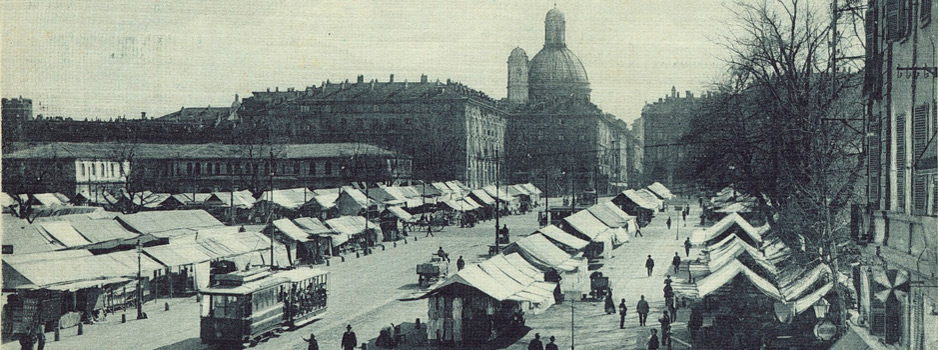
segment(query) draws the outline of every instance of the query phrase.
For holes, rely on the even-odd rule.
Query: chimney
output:
[[[428,78],[427,75],[423,74],[421,76],[420,82],[422,83],[426,83],[428,82]]]
[[[447,85],[451,85],[452,83],[451,79],[448,78],[446,81],[446,83]]]
[[[364,76],[362,75],[358,75],[357,82],[358,83],[360,84],[364,82]]]
[[[686,90],[685,93],[685,98],[693,98],[693,95],[690,90]]]
[[[658,102],[660,103],[664,100],[662,98],[658,98]]]
[[[393,83],[394,81],[394,74],[390,74],[389,83]]]
[[[673,98],[677,98],[678,96],[678,94],[675,86],[672,86],[671,93],[671,97]]]
[[[268,87],[266,90],[266,92],[270,93],[268,92],[270,92],[270,88]]]
[[[146,120],[146,112],[141,112],[141,118],[142,120]]]
[[[275,92],[279,92],[279,87],[275,87]]]

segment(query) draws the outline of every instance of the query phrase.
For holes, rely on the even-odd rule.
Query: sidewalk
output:
[[[616,305],[625,297],[628,308],[624,329],[619,329],[619,315],[605,315],[602,302],[574,302],[574,333],[571,337],[571,308],[569,303],[555,305],[543,314],[528,317],[526,325],[532,328],[529,333],[507,349],[525,349],[535,333],[539,333],[544,341],[551,336],[555,336],[559,349],[569,349],[572,337],[577,349],[644,349],[652,327],[657,329],[661,326],[657,321],[665,310],[663,292],[665,275],[671,274],[674,281],[682,281],[685,277],[674,276],[671,266],[671,260],[675,252],[679,252],[682,259],[687,259],[684,253],[683,242],[696,227],[701,209],[692,203],[686,226],[681,218],[680,212],[673,211],[659,212],[646,227],[642,228],[643,237],[630,237],[630,241],[615,249],[613,255],[599,271],[610,278]],[[689,317],[689,308],[679,308],[677,322],[673,325],[674,337],[690,343],[690,336],[685,325]],[[642,294],[651,306],[646,327],[638,327],[637,303]],[[655,262],[654,274],[648,278],[644,265],[647,255],[651,255]],[[669,231],[665,225],[669,214],[672,219],[672,226]],[[675,341],[673,349],[688,348]],[[699,249],[693,248],[689,256],[694,257],[699,253]]]

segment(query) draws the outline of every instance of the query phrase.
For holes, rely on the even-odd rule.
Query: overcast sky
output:
[[[235,94],[250,96],[250,91],[316,85],[326,80],[353,80],[360,74],[385,82],[393,72],[396,81],[417,80],[425,73],[433,80],[454,79],[499,99],[506,96],[507,57],[511,49],[520,45],[532,58],[543,46],[544,17],[554,1],[370,1],[270,0],[262,1],[58,0],[36,1],[2,0],[2,75],[0,91],[4,97],[32,97],[35,114],[106,118],[119,115],[137,118],[142,110],[155,117],[186,107],[231,105]],[[669,93],[671,86],[698,94],[722,73],[722,50],[711,39],[717,38],[729,16],[721,0],[661,0],[585,1],[556,1],[567,18],[567,46],[582,59],[591,82],[593,103],[629,122],[639,117],[643,105]]]

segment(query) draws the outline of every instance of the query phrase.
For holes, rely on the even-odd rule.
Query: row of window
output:
[[[187,162],[183,169],[182,162],[175,169],[175,175],[216,175],[239,174],[267,174],[271,173],[270,163],[230,162],[225,163],[215,162]],[[317,172],[317,161],[311,161],[305,162],[296,161],[292,162],[275,162],[274,174],[311,175],[338,175],[338,168],[333,166],[332,161],[325,161],[322,173]],[[305,163],[306,167],[301,166]]]
[[[305,105],[300,105],[300,111],[304,113],[315,112],[323,112],[327,113],[338,112],[357,112],[361,113],[368,112],[387,112],[391,113],[402,112],[438,112],[449,111],[453,108],[451,104],[421,104],[409,103],[407,104],[375,104],[371,105],[363,104],[344,104],[311,106]]]
[[[124,171],[115,163],[90,163],[92,164],[85,163],[81,163],[80,168],[80,177],[87,177],[90,172],[90,176],[117,177],[119,173],[122,175]]]

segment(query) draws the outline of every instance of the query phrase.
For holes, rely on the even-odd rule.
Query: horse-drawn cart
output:
[[[416,270],[418,277],[418,285],[422,288],[426,288],[447,276],[448,272],[449,262],[441,256],[433,255],[428,263],[422,263],[417,265]]]

